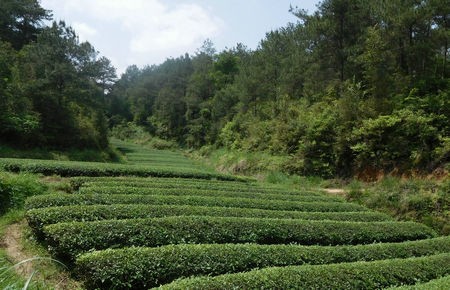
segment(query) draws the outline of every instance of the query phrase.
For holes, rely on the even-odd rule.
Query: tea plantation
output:
[[[444,289],[449,284],[450,266],[450,237],[438,237],[434,231],[422,224],[411,222],[398,222],[388,216],[338,198],[306,190],[288,190],[272,186],[263,186],[251,180],[213,172],[203,168],[178,152],[151,150],[135,145],[117,141],[116,145],[126,156],[128,164],[116,164],[18,159],[0,159],[0,167],[10,171],[29,171],[68,177],[74,190],[72,194],[52,194],[29,197],[26,202],[28,222],[37,238],[47,245],[53,256],[69,266],[75,277],[83,281],[86,289],[145,289],[156,287],[172,289],[379,289],[392,287],[426,289],[427,285]]]

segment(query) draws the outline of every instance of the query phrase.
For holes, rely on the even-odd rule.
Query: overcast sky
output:
[[[117,69],[119,74],[123,72],[127,66],[135,64],[141,67],[150,64],[159,64],[169,57],[178,57],[186,52],[193,54],[202,44],[205,39],[211,39],[218,51],[233,47],[238,43],[242,43],[251,49],[256,48],[260,40],[264,38],[266,32],[285,26],[289,22],[297,22],[296,17],[288,12],[290,5],[305,9],[311,13],[315,11],[318,0],[139,0],[41,0],[41,6],[53,11],[54,20],[64,20],[75,29],[79,36],[81,41],[87,40],[103,55],[109,58]]]

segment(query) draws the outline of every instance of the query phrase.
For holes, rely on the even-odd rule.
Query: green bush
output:
[[[150,135],[144,128],[133,123],[129,122],[116,125],[112,128],[110,133],[112,136],[121,140],[126,140],[137,143],[142,146],[147,146],[151,148],[158,149],[173,149],[178,147],[175,141],[166,140]],[[113,140],[113,143],[119,143],[119,140]]]
[[[312,264],[326,264],[359,261],[368,261],[398,258],[406,258],[450,252],[450,236],[432,239],[399,243],[386,243],[366,245],[325,247],[319,246],[275,245],[232,244],[171,245],[154,248],[139,248],[110,249],[83,254],[76,261],[78,275],[85,281],[88,289],[101,289],[122,288],[145,289],[167,283],[179,278],[200,275],[208,275],[213,276],[228,273],[234,273],[248,271],[257,268],[280,266]]]
[[[0,169],[13,172],[17,172],[26,171],[34,173],[41,173],[45,175],[59,175],[64,177],[77,176],[136,176],[147,177],[151,176],[162,177],[172,177],[195,178],[206,179],[237,180],[240,178],[229,175],[207,172],[193,168],[173,168],[161,166],[152,166],[115,164],[88,162],[55,161],[51,160],[18,159],[4,158],[0,158]]]
[[[264,200],[244,198],[218,197],[192,196],[148,195],[137,195],[131,194],[127,195],[113,194],[50,194],[52,195],[38,196],[27,199],[26,204],[26,209],[45,207],[69,205],[114,204],[151,204],[155,205],[162,204],[204,206],[239,207],[240,208],[253,208],[273,210],[289,210],[319,212],[340,212],[363,211],[369,211],[364,207],[356,204],[337,202],[294,202],[281,200]]]
[[[153,137],[148,141],[143,143],[143,145],[147,145],[152,148],[160,150],[169,149],[173,149],[178,147],[178,145],[173,141],[162,139],[157,137]]]
[[[130,194],[153,195],[193,196],[216,197],[248,198],[262,200],[271,200],[278,201],[278,200],[298,202],[342,202],[345,200],[340,197],[335,197],[324,195],[297,195],[287,194],[287,195],[276,193],[272,194],[268,193],[257,193],[233,191],[204,189],[191,189],[183,187],[171,188],[155,188],[150,185],[146,188],[142,187],[121,186],[107,187],[102,185],[98,186],[93,185],[86,188],[82,187],[79,191],[80,194]]]
[[[291,192],[278,187],[263,188],[254,182],[251,182],[247,179],[239,179],[236,181],[226,181],[214,179],[182,178],[170,177],[172,178],[156,177],[113,176],[91,177],[78,176],[78,177],[70,177],[70,183],[75,190],[78,190],[82,186],[87,187],[94,185],[101,185],[109,187],[123,185],[121,186],[144,187],[154,186],[161,188],[185,187],[196,188],[203,188],[235,190],[255,191],[284,192]],[[292,191],[293,194],[297,194],[301,191]]]
[[[170,244],[191,243],[247,243],[270,244],[293,243],[308,245],[364,244],[376,242],[396,242],[434,237],[435,233],[424,225],[408,222],[369,222],[315,221],[284,219],[269,219],[197,216],[178,216],[159,218],[123,220],[112,220],[88,222],[79,222],[61,223],[45,226],[43,230],[50,250],[58,257],[64,260],[71,260],[81,253],[94,249],[105,249],[110,247],[143,246],[153,247]]]
[[[408,109],[402,109],[390,115],[383,115],[373,119],[368,119],[363,121],[361,126],[353,130],[351,140],[353,144],[351,148],[356,156],[355,163],[360,170],[368,169],[391,171],[394,169],[399,169],[403,172],[416,168],[423,169],[427,166],[434,160],[433,151],[441,145],[439,130],[434,125],[434,118],[420,111],[412,111]]]
[[[310,119],[304,134],[300,139],[296,155],[293,159],[300,164],[299,171],[292,171],[304,175],[309,175],[318,176],[326,178],[332,178],[337,172],[336,163],[337,155],[334,148],[337,138],[336,126],[337,120],[337,114],[330,106],[319,103],[316,108],[317,112]],[[291,160],[291,163],[287,162],[285,168],[288,171],[290,167],[294,167]]]
[[[391,287],[385,290],[445,290],[450,289],[450,275],[447,276],[441,278],[435,279],[434,279],[426,283],[420,283],[413,285],[408,285],[395,287]]]
[[[450,254],[446,253],[432,256],[403,259],[393,259],[369,262],[359,262],[323,265],[299,266],[275,267],[234,274],[227,274],[214,277],[202,277],[179,280],[166,285],[160,289],[378,289],[395,285],[406,284],[413,284],[419,281],[428,281],[450,273]]]
[[[376,212],[310,212],[288,211],[281,211],[254,209],[225,207],[212,207],[180,205],[150,205],[134,204],[130,205],[118,204],[112,205],[80,205],[42,208],[32,209],[26,212],[26,217],[29,225],[36,233],[41,234],[42,228],[46,225],[63,222],[78,221],[89,221],[117,219],[148,218],[185,215],[186,216],[196,215],[205,216],[234,217],[277,218],[289,219],[318,220],[364,221],[386,221],[392,219],[384,214]]]
[[[0,171],[0,215],[6,211],[11,208],[23,208],[26,198],[30,196],[44,194],[48,189],[46,185],[39,181],[37,176],[27,173],[13,174]]]
[[[269,185],[262,186],[249,180],[236,181],[227,181],[215,180],[176,178],[163,178],[149,177],[145,178],[137,177],[84,177],[73,177],[70,182],[79,187],[99,186],[98,185],[110,187],[115,186],[148,187],[169,188],[184,187],[202,189],[214,189],[232,191],[261,192],[274,193],[305,194],[316,195],[319,193],[308,190],[295,190]]]
[[[423,179],[415,178],[405,179],[389,176],[375,183],[370,183],[352,182],[346,190],[348,200],[357,202],[379,211],[383,211],[402,220],[411,220],[421,222],[435,229],[444,235],[450,234],[450,217],[449,213],[450,207],[450,181],[444,180]],[[353,192],[356,184],[356,190],[360,193],[356,196]]]
[[[189,178],[176,178],[138,177],[73,177],[69,179],[72,186],[76,191],[81,187],[99,186],[110,187],[122,186],[139,187],[172,188],[182,188],[203,189],[220,190],[246,192],[269,193],[279,193],[297,195],[321,195],[320,192],[304,189],[300,190],[288,189],[279,186],[267,185],[262,186],[249,179],[239,179],[239,181],[232,181],[212,180]]]

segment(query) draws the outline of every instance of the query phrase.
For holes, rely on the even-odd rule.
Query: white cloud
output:
[[[80,41],[89,41],[92,37],[96,35],[97,31],[86,23],[78,22],[73,22],[72,25],[79,37]]]
[[[153,0],[43,0],[41,4],[44,8],[53,10],[56,19],[62,18],[72,25],[83,40],[88,40],[102,53],[108,55],[122,63],[115,63],[119,67],[119,71],[131,63],[123,63],[129,59],[134,59],[140,65],[159,63],[169,56],[178,56],[188,52],[194,52],[206,38],[213,38],[223,32],[224,24],[222,20],[213,15],[211,11],[197,4],[170,4],[172,1]],[[111,55],[120,52],[122,55]]]

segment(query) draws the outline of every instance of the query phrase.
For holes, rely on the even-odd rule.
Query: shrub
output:
[[[352,182],[347,189],[347,199],[351,201],[356,201],[369,207],[376,210],[387,212],[401,220],[412,220],[424,223],[445,235],[450,234],[450,215],[448,214],[450,207],[450,182],[445,180],[423,179],[414,178],[404,179],[390,176],[384,178],[378,182],[367,184],[359,182]],[[362,194],[355,195],[352,191],[356,191]]]
[[[173,188],[184,187],[182,188],[210,189],[246,192],[269,193],[278,193],[298,195],[322,195],[319,192],[310,190],[296,190],[273,186],[265,186],[263,187],[249,179],[241,179],[238,181],[232,181],[212,180],[189,178],[165,178],[149,177],[145,178],[139,177],[71,177],[70,182],[74,189],[78,190],[81,187],[101,186],[108,187],[124,186],[137,187]]]
[[[151,185],[145,188],[143,187],[119,186],[111,187],[95,186],[83,187],[79,190],[79,194],[130,194],[153,195],[193,196],[216,197],[250,198],[253,199],[264,200],[305,202],[343,202],[345,199],[338,197],[334,197],[323,195],[317,195],[313,196],[309,195],[294,195],[290,194],[286,195],[278,193],[271,194],[269,193],[259,193],[245,192],[221,190],[201,189],[192,189],[183,187],[167,188],[155,188]]]
[[[418,283],[414,285],[401,286],[395,287],[391,287],[385,290],[441,290],[450,289],[450,275],[447,276],[441,278],[435,279],[434,279],[426,283]]]
[[[410,222],[370,222],[312,221],[285,219],[267,219],[224,217],[186,216],[125,220],[112,220],[89,222],[81,222],[61,223],[45,226],[44,231],[49,247],[54,254],[62,259],[72,259],[81,253],[94,249],[104,249],[109,247],[140,246],[158,246],[170,244],[191,243],[249,243],[268,244],[295,243],[307,245],[323,245],[360,244],[378,242],[396,242],[434,237],[435,233],[424,225]]]
[[[43,194],[48,190],[47,186],[42,183],[38,180],[37,176],[27,173],[13,174],[0,171],[0,215],[6,211],[10,208],[19,208],[23,207],[26,198],[30,196],[36,195]]]
[[[212,207],[180,205],[151,205],[133,204],[129,205],[119,204],[111,205],[80,205],[42,208],[32,209],[26,212],[26,217],[29,225],[36,233],[41,234],[43,226],[62,222],[79,221],[89,221],[117,219],[148,218],[185,215],[186,216],[194,215],[209,216],[234,217],[280,218],[286,219],[323,220],[362,221],[384,221],[392,219],[384,214],[376,212],[310,212],[288,211],[281,211],[254,209],[225,207]]]
[[[369,262],[359,262],[323,265],[275,267],[234,274],[227,274],[214,277],[202,277],[179,280],[164,286],[160,289],[378,289],[390,286],[404,284],[413,284],[419,281],[427,281],[441,276],[450,274],[450,253],[431,256],[403,259],[393,259]]]
[[[110,194],[49,194],[51,195],[38,196],[27,199],[26,204],[27,209],[43,207],[70,205],[111,204],[151,204],[155,205],[162,204],[204,206],[239,207],[240,208],[255,208],[273,210],[289,210],[317,212],[339,212],[362,211],[369,211],[364,207],[356,204],[337,202],[297,202],[278,200],[262,200],[246,198],[215,197],[195,196],[137,195],[132,194],[128,195]]]
[[[236,181],[226,181],[214,179],[182,178],[170,177],[172,178],[156,177],[144,177],[122,176],[113,177],[109,176],[97,177],[87,177],[79,176],[70,178],[70,183],[75,190],[78,190],[81,186],[86,187],[100,185],[111,187],[112,186],[118,186],[147,187],[152,186],[160,188],[186,187],[195,188],[212,188],[232,190],[237,190],[269,192],[285,192],[294,194],[298,194],[301,191],[287,191],[283,189],[273,187],[263,188],[257,185],[257,184],[246,179],[240,179]]]
[[[356,157],[356,164],[359,169],[372,169],[388,171],[395,169],[399,169],[405,171],[415,168],[419,168],[423,169],[433,161],[433,152],[441,143],[439,132],[433,125],[434,118],[420,111],[412,111],[408,109],[396,111],[393,114],[380,116],[375,119],[368,119],[363,121],[361,126],[353,130],[351,143],[353,143],[352,149]]]
[[[450,237],[445,237],[400,243],[386,243],[366,245],[325,247],[319,246],[278,245],[234,244],[171,245],[154,248],[140,248],[110,249],[83,254],[76,262],[78,275],[85,281],[88,289],[109,289],[113,287],[123,288],[145,289],[167,283],[179,278],[197,275],[208,275],[213,276],[228,273],[234,273],[248,271],[257,268],[280,266],[312,264],[326,264],[359,261],[367,261],[417,256],[432,255],[450,251]]]
[[[0,158],[0,167],[7,171],[16,172],[26,171],[34,173],[41,173],[45,175],[59,175],[64,177],[77,176],[134,176],[147,177],[151,176],[162,177],[172,177],[195,178],[206,179],[237,180],[240,178],[229,175],[207,172],[193,168],[177,168],[133,165],[87,162],[56,161],[50,160],[16,159]]]

